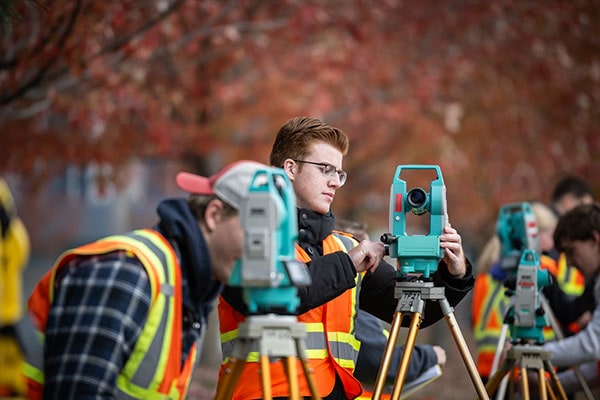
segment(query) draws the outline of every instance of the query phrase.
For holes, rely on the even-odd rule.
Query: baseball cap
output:
[[[176,182],[180,189],[192,194],[209,195],[215,195],[239,211],[242,205],[243,200],[248,197],[248,192],[251,181],[256,171],[268,167],[258,162],[247,160],[241,160],[227,165],[210,177],[204,177],[188,172],[179,172],[176,177]]]

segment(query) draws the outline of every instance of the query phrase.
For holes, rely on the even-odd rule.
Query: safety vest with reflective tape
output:
[[[575,296],[580,296],[583,292],[585,288],[585,278],[574,266],[568,266],[565,254],[561,253],[558,260],[556,278],[559,285],[563,292],[564,292],[568,295]]]
[[[353,374],[361,343],[354,337],[354,324],[356,316],[357,298],[357,288],[354,287],[327,303],[298,316],[298,321],[305,324],[307,333],[305,345],[309,368],[314,376],[318,392],[321,397],[328,395],[333,389],[337,374],[341,379],[347,398],[355,398],[362,392],[362,386]],[[239,334],[238,325],[246,319],[221,297],[218,306],[224,362],[221,367],[219,378],[225,371],[227,362]],[[232,399],[245,400],[263,398],[259,375],[260,370],[258,348],[254,348],[250,353]],[[355,240],[340,232],[335,231],[323,241],[323,255],[341,251],[346,252],[358,244]],[[282,363],[272,363],[270,367],[272,390],[272,397],[289,397],[289,389],[286,374]],[[298,381],[301,396],[311,396],[310,389],[305,377],[301,374]],[[307,263],[312,258],[296,243],[296,259]],[[361,276],[357,276],[357,286]],[[298,370],[303,370],[299,363]]]
[[[475,285],[473,291],[472,309],[473,325],[473,333],[477,348],[477,355],[476,362],[478,371],[481,376],[485,378],[489,377],[492,369],[494,357],[497,350],[506,312],[510,305],[509,297],[505,295],[505,289],[503,283],[495,279],[489,274],[481,274],[476,277]],[[556,274],[556,262],[550,257],[543,255],[540,260],[542,269],[548,269],[550,273]],[[547,327],[543,329],[544,340],[549,341],[554,339],[554,333],[551,327]]]
[[[59,258],[52,269],[43,277],[34,290],[28,301],[29,310],[40,337],[43,339],[50,307],[54,294],[55,277],[58,270],[68,265],[72,258],[104,254],[115,251],[128,251],[140,260],[148,274],[152,292],[151,304],[146,323],[128,360],[118,375],[115,395],[115,399],[184,399],[190,382],[197,355],[196,343],[194,344],[184,365],[181,364],[182,350],[182,293],[181,272],[178,260],[173,250],[164,237],[154,230],[144,229],[121,235],[111,236],[66,252]],[[43,360],[41,356],[27,359],[24,371],[28,381],[28,399],[41,399],[43,392]]]

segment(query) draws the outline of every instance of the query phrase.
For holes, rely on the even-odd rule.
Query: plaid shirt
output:
[[[49,313],[46,330],[44,371],[45,375],[44,399],[113,399],[117,376],[129,358],[145,324],[151,301],[151,289],[148,276],[139,260],[122,251],[118,251],[99,256],[81,256],[74,259],[60,271],[55,283],[55,298]],[[192,345],[200,335],[199,323],[184,324],[183,349],[182,361],[186,359]]]

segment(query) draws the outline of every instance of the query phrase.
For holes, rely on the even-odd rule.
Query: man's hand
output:
[[[437,358],[437,364],[441,365],[442,366],[446,364],[447,358],[445,349],[439,346],[435,345],[432,346]]]
[[[440,237],[440,246],[445,249],[443,258],[448,268],[448,272],[453,276],[457,278],[461,278],[465,276],[466,272],[466,264],[461,237],[455,229],[449,225],[444,228],[444,233]]]
[[[366,271],[374,272],[381,261],[385,254],[385,248],[383,243],[379,242],[373,242],[367,239],[365,239],[359,243],[356,247],[349,251],[348,255],[349,255],[358,273]]]

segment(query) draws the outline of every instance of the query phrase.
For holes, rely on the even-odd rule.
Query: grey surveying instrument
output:
[[[298,306],[297,288],[312,284],[306,265],[295,260],[294,244],[298,234],[294,193],[288,178],[282,169],[267,167],[256,172],[251,182],[247,199],[241,207],[240,216],[244,232],[244,246],[242,258],[236,264],[229,282],[231,286],[242,287],[244,300],[251,314],[239,325],[239,333],[215,396],[215,400],[227,400],[231,398],[251,352],[258,351],[261,372],[260,376],[263,399],[272,399],[270,364],[279,360],[283,363],[289,386],[289,399],[300,400],[297,367],[299,361],[305,375],[313,399],[320,399],[314,379],[309,369],[304,344],[307,328],[292,315],[279,315],[274,310],[285,310],[292,314]]]
[[[413,351],[426,300],[438,301],[442,311],[480,399],[489,399],[452,309],[446,297],[444,288],[434,286],[430,279],[430,274],[436,271],[439,262],[443,257],[444,250],[440,246],[440,237],[448,223],[446,200],[446,190],[440,168],[434,165],[406,165],[397,167],[391,187],[389,216],[391,233],[382,234],[381,241],[389,246],[389,256],[397,259],[397,274],[395,286],[395,296],[398,302],[373,392],[373,399],[380,400],[400,328],[404,316],[412,315],[403,353],[392,391],[391,400],[399,400],[411,355]],[[413,188],[407,192],[406,180],[400,178],[402,173],[411,170],[427,170],[435,172],[436,178],[431,180],[429,193],[418,187]],[[429,214],[429,232],[425,235],[407,234],[406,216],[407,212],[419,216]],[[407,281],[407,274],[421,275],[417,280]]]
[[[506,204],[500,208],[496,227],[501,246],[500,259],[501,269],[506,272],[507,278],[504,282],[506,296],[511,300],[505,316],[492,366],[491,376],[486,386],[488,393],[500,399],[504,398],[510,375],[515,368],[519,368],[522,399],[526,400],[530,398],[528,370],[537,371],[539,386],[538,390],[540,400],[557,399],[556,390],[560,399],[567,400],[566,395],[550,361],[551,353],[542,350],[540,345],[544,343],[543,328],[551,326],[558,339],[562,338],[562,333],[540,289],[551,284],[551,276],[547,269],[542,269],[538,254],[540,253],[537,220],[528,202]],[[594,400],[589,387],[576,368],[576,375],[588,399]],[[508,332],[512,344],[500,362]],[[511,393],[515,393],[514,380],[510,380]],[[546,380],[546,372],[550,377],[550,381]]]

